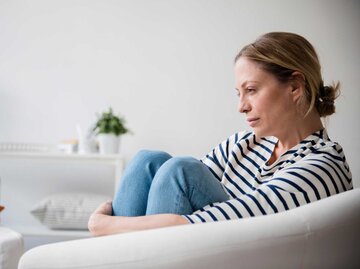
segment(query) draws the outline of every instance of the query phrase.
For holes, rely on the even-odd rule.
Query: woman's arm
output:
[[[249,217],[267,215],[281,212],[304,205],[353,188],[351,175],[344,157],[341,155],[332,147],[327,147],[310,154],[298,161],[281,169],[279,169],[270,177],[262,181],[262,184],[252,190],[246,189],[246,193],[238,196],[225,202],[214,203],[205,207],[201,211],[191,215],[186,216],[191,223],[197,223],[227,220],[231,216],[237,216],[231,218],[245,218]]]
[[[189,222],[183,217],[179,215],[173,214],[163,214],[144,216],[135,217],[131,217],[111,216],[112,209],[111,202],[105,202],[99,206],[91,216],[89,220],[88,227],[90,231],[93,236],[100,236],[135,231],[157,228],[179,225],[188,224]]]

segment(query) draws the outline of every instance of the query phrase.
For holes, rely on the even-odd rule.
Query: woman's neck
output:
[[[324,128],[322,124],[321,120],[317,112],[311,111],[306,117],[299,120],[295,122],[286,128],[285,127],[283,132],[277,136],[278,141],[274,148],[272,155],[267,164],[271,164],[274,162],[283,154],[298,144],[307,137],[315,132],[320,130]]]

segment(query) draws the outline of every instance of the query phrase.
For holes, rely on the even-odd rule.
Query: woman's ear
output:
[[[296,71],[292,73],[291,85],[292,89],[291,94],[292,94],[293,100],[295,103],[299,102],[305,93],[305,76],[300,72]]]

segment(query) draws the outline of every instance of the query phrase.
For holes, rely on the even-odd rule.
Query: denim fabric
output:
[[[138,216],[163,213],[186,214],[190,214],[199,209],[211,203],[225,201],[230,198],[223,188],[221,184],[205,165],[198,160],[191,157],[173,157],[167,153],[159,151],[152,151],[142,150],[132,159],[125,171],[122,179],[113,201],[113,215],[120,216]]]

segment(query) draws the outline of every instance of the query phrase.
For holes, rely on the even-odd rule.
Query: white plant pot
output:
[[[98,137],[99,146],[99,150],[100,154],[115,154],[119,153],[120,145],[120,136],[117,136],[113,134],[99,134]]]

